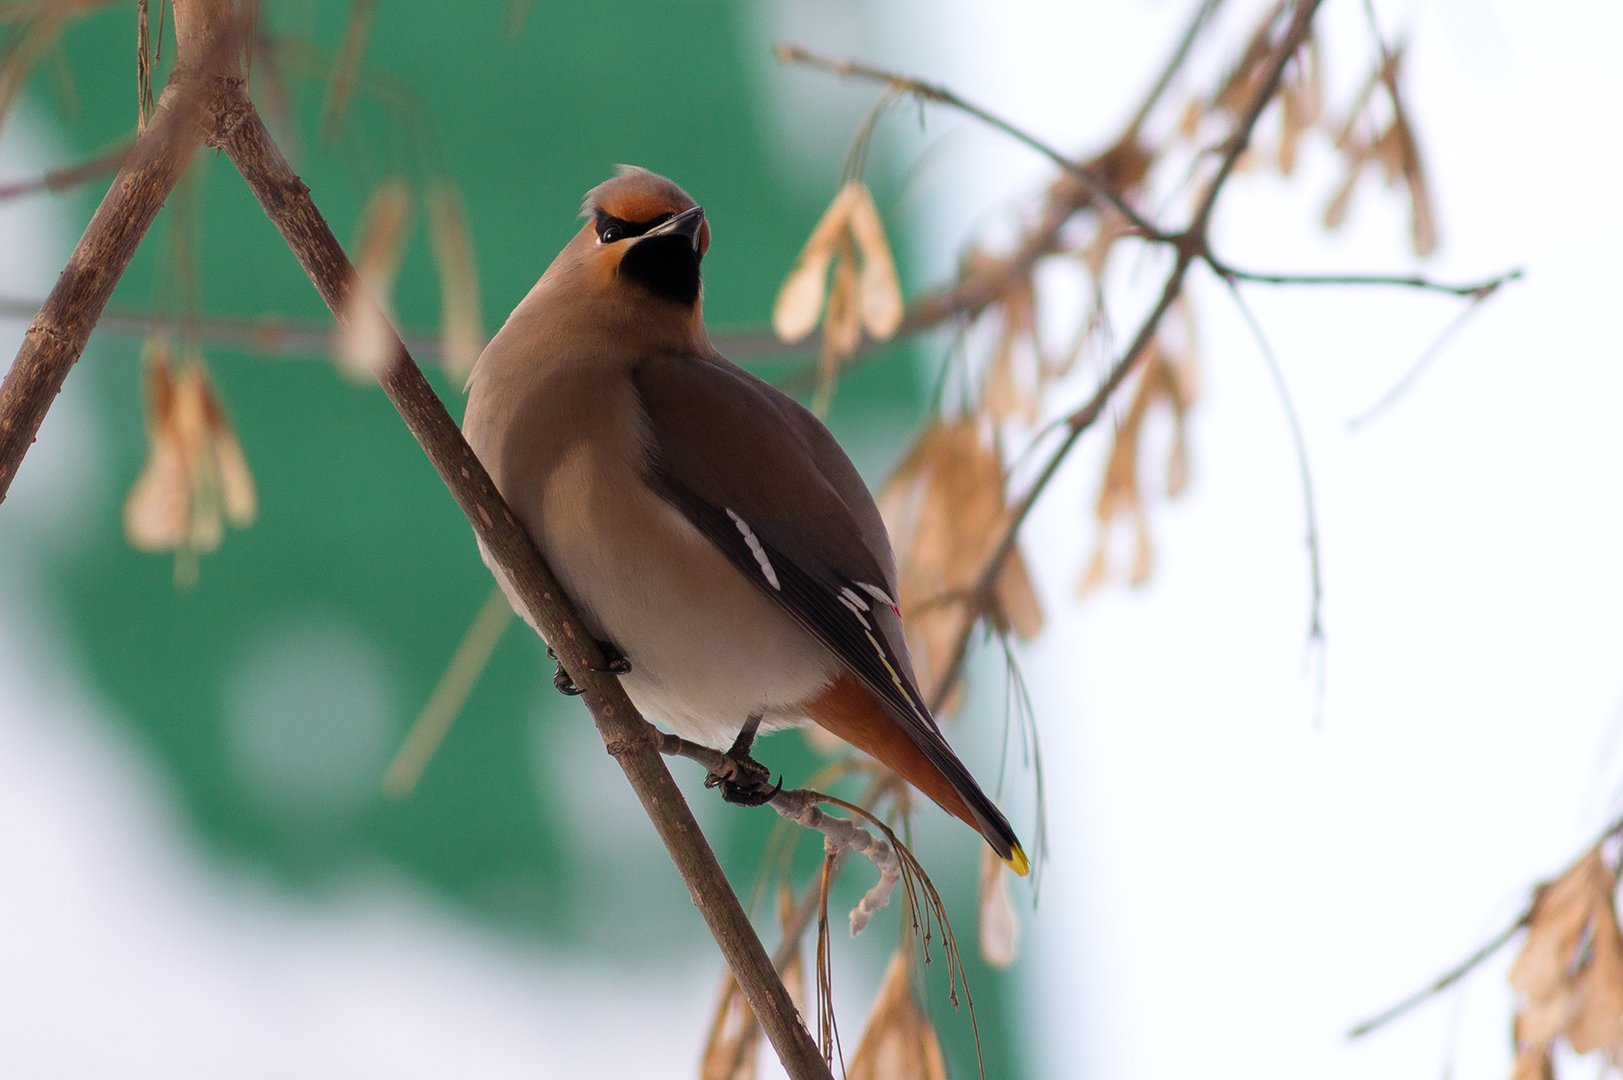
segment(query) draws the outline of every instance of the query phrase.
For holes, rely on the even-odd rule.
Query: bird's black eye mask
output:
[[[616,217],[600,209],[594,212],[595,228],[599,241],[606,244],[629,238],[640,236],[675,216],[672,212],[663,213],[645,221],[633,222]]]

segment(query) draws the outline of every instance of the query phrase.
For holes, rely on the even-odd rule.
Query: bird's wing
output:
[[[916,685],[896,603],[896,574],[888,537],[873,498],[850,461],[821,422],[790,397],[724,360],[684,356],[657,356],[638,363],[632,378],[649,422],[649,485],[722,550],[737,567],[836,655],[873,691],[923,748],[944,750],[956,772],[963,768],[945,745]]]

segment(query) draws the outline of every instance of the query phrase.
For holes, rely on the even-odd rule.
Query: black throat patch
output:
[[[700,295],[700,256],[687,236],[672,234],[638,239],[625,254],[619,265],[619,273],[663,299],[688,307],[695,305]]]

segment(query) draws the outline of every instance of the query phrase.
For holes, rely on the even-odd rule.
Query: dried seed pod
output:
[[[939,1039],[931,1023],[918,1006],[911,989],[906,954],[899,949],[893,957],[847,1073],[848,1080],[946,1080],[947,1074]]]
[[[201,356],[190,356],[177,370],[172,370],[168,342],[158,337],[147,342],[146,414],[149,442],[148,457],[124,504],[123,521],[127,538],[135,549],[152,553],[170,551],[196,554],[214,550],[222,541],[226,523],[242,528],[253,521],[257,513],[256,493],[247,462],[224,409],[208,379]]]
[[[875,340],[888,340],[900,328],[904,312],[900,284],[884,228],[871,194],[865,185],[856,184],[857,194],[852,204],[849,225],[861,265],[860,308],[862,325]]]
[[[724,972],[718,1004],[704,1047],[699,1068],[699,1080],[754,1080],[757,1074],[760,1042],[762,1031],[731,972]]]
[[[1018,549],[1010,553],[988,596],[972,595],[1009,523],[1002,462],[995,441],[973,417],[937,421],[927,428],[879,494],[879,504],[899,553],[902,609],[916,663],[926,690],[940,685],[958,642],[980,615],[992,614],[1024,635],[1041,627],[1041,610]]]
[[[400,266],[410,220],[411,196],[404,181],[393,177],[375,188],[363,211],[355,249],[356,286],[349,294],[334,340],[334,351],[341,370],[358,379],[371,379],[392,363],[394,334],[390,323],[391,297]]]
[[[465,207],[457,189],[447,181],[438,181],[430,186],[427,199],[429,233],[441,286],[440,342],[444,365],[449,374],[459,380],[467,377],[486,342],[482,321],[476,265]]]
[[[781,287],[774,306],[772,326],[782,341],[797,341],[811,332],[822,315],[825,341],[822,356],[822,397],[825,401],[840,363],[857,351],[864,328],[876,341],[890,338],[902,324],[903,303],[894,263],[882,223],[867,186],[854,179],[844,184],[816,226]],[[826,280],[832,263],[832,285]]]
[[[982,956],[990,966],[1002,970],[1011,967],[1018,957],[1020,934],[1019,918],[1014,906],[1009,874],[1005,873],[1001,860],[989,848],[983,853],[979,889],[979,934]]]
[[[847,237],[852,206],[858,197],[859,185],[853,182],[843,186],[817,223],[781,287],[774,306],[772,321],[775,333],[783,340],[790,342],[801,340],[814,329],[823,310],[828,270],[843,238]]]
[[[176,550],[186,541],[190,512],[190,471],[175,419],[175,393],[168,342],[160,338],[151,338],[145,346],[145,416],[148,438],[148,456],[127,497],[123,509],[123,523],[127,539],[136,550],[155,553]]]
[[[1596,846],[1538,896],[1528,921],[1526,941],[1510,972],[1510,983],[1523,997],[1515,1020],[1516,1045],[1523,1056],[1546,1054],[1550,1045],[1563,1035],[1576,1052],[1604,1051],[1615,1066],[1623,1049],[1623,941],[1614,906],[1615,875]]]

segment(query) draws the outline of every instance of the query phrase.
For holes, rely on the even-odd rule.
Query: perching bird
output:
[[[639,710],[689,740],[729,752],[757,780],[723,785],[736,801],[761,801],[773,792],[748,754],[755,732],[812,721],[876,758],[977,831],[1017,873],[1026,874],[1029,862],[1009,824],[945,741],[920,695],[903,633],[893,552],[878,509],[854,466],[822,423],[794,400],[726,360],[714,348],[702,322],[700,264],[711,235],[703,211],[676,183],[629,166],[585,196],[584,223],[481,354],[473,370],[464,427],[467,438],[595,636],[610,647],[625,690]],[[499,569],[496,575],[517,610],[524,610]]]

